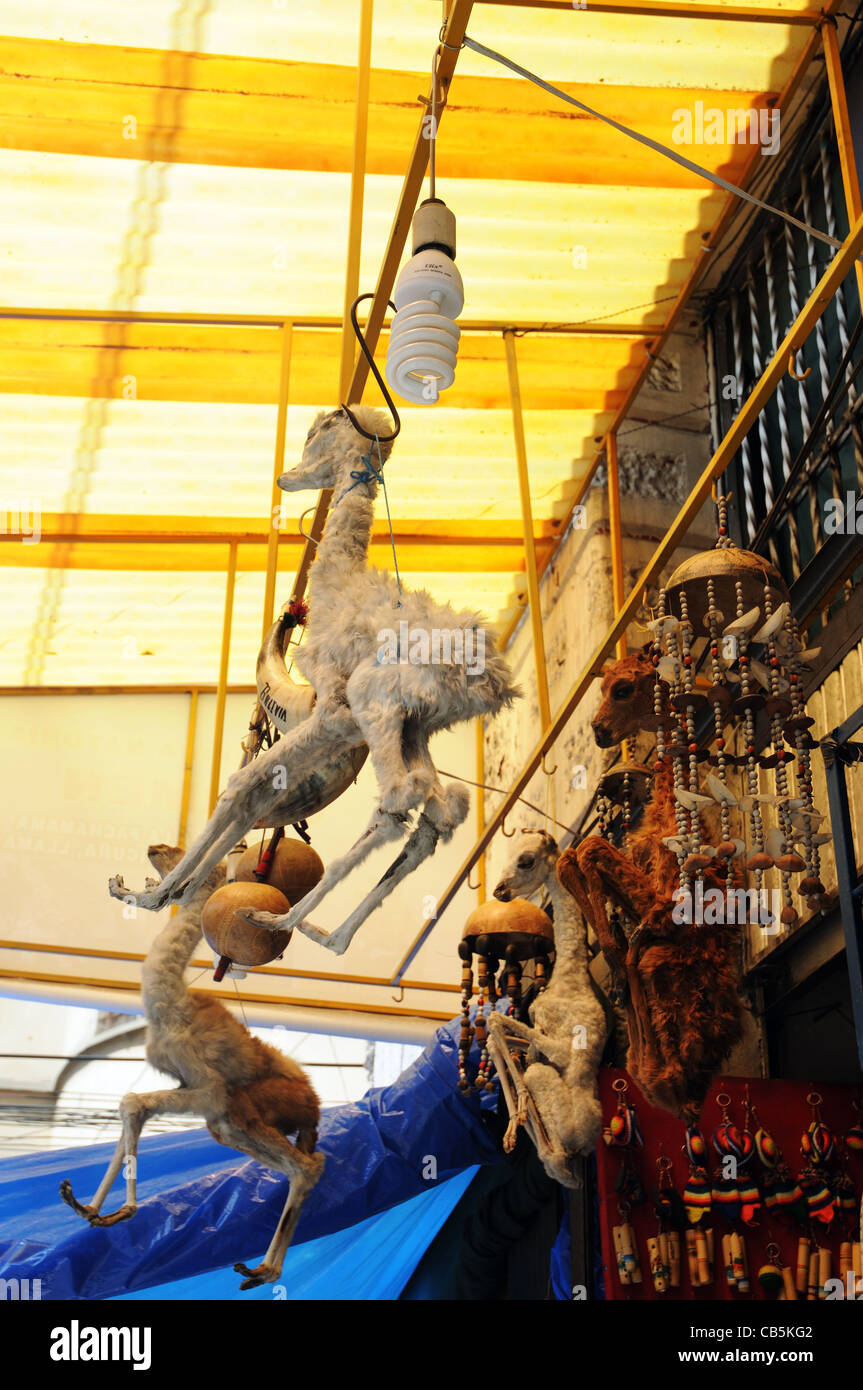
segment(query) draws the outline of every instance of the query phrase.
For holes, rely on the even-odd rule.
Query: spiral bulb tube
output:
[[[435,404],[440,392],[453,385],[460,332],[455,320],[464,307],[464,292],[461,277],[448,250],[451,243],[454,255],[454,219],[442,203],[430,200],[418,211],[414,226],[414,254],[400,274],[393,295],[396,311],[391,328],[385,371],[388,384],[406,400],[422,405]]]

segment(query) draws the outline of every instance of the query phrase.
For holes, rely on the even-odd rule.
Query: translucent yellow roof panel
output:
[[[245,518],[264,522],[269,511],[276,407],[131,400],[107,401],[95,442],[86,401],[59,397],[8,396],[3,399],[4,427],[0,441],[0,495],[16,505],[50,514],[77,511],[88,514],[136,517]],[[511,417],[507,409],[459,410],[442,405],[435,410],[405,407],[403,428],[386,475],[394,519],[422,523],[514,520],[520,518]],[[574,489],[593,454],[593,439],[610,421],[592,410],[528,410],[525,415],[533,507],[536,523],[561,515],[564,497]],[[297,460],[316,408],[291,407],[288,412],[285,457],[288,465]],[[284,494],[282,534],[296,536],[299,513],[314,499],[309,494]],[[0,565],[12,563],[5,551],[19,542],[0,536]]]
[[[469,34],[553,81],[586,81],[639,85],[648,73],[655,85],[678,86],[688,81],[700,86],[762,88],[781,81],[806,30],[796,26],[609,14],[566,8],[556,11],[477,3],[469,27]],[[147,0],[147,5],[117,4],[111,0],[17,0],[4,0],[2,28],[8,33],[36,38],[230,54],[298,62],[333,61],[351,66],[356,60],[359,0],[211,0],[204,15],[178,13],[177,0]],[[375,0],[372,66],[423,72],[429,71],[440,18],[440,6],[430,0]],[[488,61],[467,50],[459,58],[459,72],[465,75],[488,74]],[[749,8],[801,10],[815,7],[798,0],[753,0]]]
[[[8,136],[0,155],[4,200],[4,307],[286,317],[294,319],[285,458],[297,458],[313,413],[337,401],[354,127],[359,0],[211,0],[203,12],[178,9],[175,0],[118,6],[115,0],[5,0],[0,28],[0,121]],[[458,263],[467,290],[464,318],[484,325],[463,335],[456,383],[434,410],[404,409],[404,428],[388,472],[391,510],[405,576],[448,600],[477,603],[495,621],[511,621],[523,583],[520,514],[502,328],[564,324],[592,330],[577,337],[531,332],[516,339],[537,546],[545,559],[603,435],[642,372],[651,335],[664,323],[726,198],[722,191],[466,49],[460,55],[438,148],[439,189],[458,219]],[[0,381],[6,430],[0,444],[0,489],[16,504],[39,509],[46,532],[39,546],[0,537],[0,585],[12,623],[0,648],[3,683],[167,683],[216,679],[228,541],[239,545],[231,681],[250,681],[259,634],[280,366],[278,330],[253,325],[106,324],[0,318]],[[680,108],[764,109],[784,85],[811,29],[804,25],[476,3],[468,31],[600,111],[670,144]],[[429,0],[375,0],[360,289],[375,285],[429,79],[441,8]],[[689,151],[709,169],[739,180],[755,151],[726,130],[726,141]],[[283,501],[278,594],[287,589],[300,552],[298,516],[312,496]],[[373,535],[370,559],[390,567],[383,521]],[[753,0],[752,9],[800,11],[806,0]]]
[[[0,685],[99,685],[216,684],[226,581],[221,574],[129,572],[18,570],[0,568],[0,598],[6,618],[0,649]],[[462,573],[411,573],[411,588],[430,588],[439,600],[479,608],[495,623],[512,603],[513,578],[509,573],[471,574],[469,593]],[[230,684],[253,684],[260,634],[264,587],[263,573],[237,575],[229,677]]]
[[[127,161],[1,150],[0,167],[7,221],[4,302],[8,305],[237,314],[332,315],[342,301],[350,176],[338,174],[175,165],[163,169]],[[503,180],[458,180],[449,196],[460,227],[458,263],[466,286],[466,314],[479,319],[579,322],[612,316],[623,322],[655,322],[664,316],[662,305],[651,315],[649,306],[681,286],[701,233],[713,222],[725,197],[718,190],[532,184],[528,187]],[[373,287],[401,181],[378,176],[367,179],[361,286]],[[631,256],[633,228],[638,227],[639,255]]]

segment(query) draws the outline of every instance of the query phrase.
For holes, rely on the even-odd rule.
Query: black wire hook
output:
[[[377,440],[381,443],[391,443],[398,436],[401,426],[399,414],[373,358],[358,323],[356,312],[358,305],[365,300],[374,298],[374,293],[370,292],[357,297],[351,307],[350,314],[351,322],[360,347],[379,386],[395,422],[394,432],[388,436],[381,436],[369,433],[361,426],[347,404],[342,404],[341,409],[346,413],[356,431],[372,442]],[[388,299],[387,306],[395,311],[395,305]]]

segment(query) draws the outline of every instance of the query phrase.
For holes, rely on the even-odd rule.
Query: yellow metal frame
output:
[[[847,212],[849,225],[853,224],[863,211],[863,202],[854,149],[848,105],[835,22],[827,19],[821,27],[821,35],[824,52]],[[863,304],[863,265],[857,260],[855,268],[860,303]]]
[[[551,719],[540,593],[535,544],[522,405],[514,332],[508,330],[503,334],[505,343],[513,428],[523,532],[525,566],[531,624],[538,704],[542,730],[547,729]]]
[[[589,0],[581,7],[572,0],[477,0],[477,3],[486,3],[516,8],[555,10],[570,10],[587,9],[592,13],[630,15],[642,17],[719,20],[733,22],[775,23],[787,25],[818,25],[824,13],[819,10],[791,10],[776,6],[762,8],[755,6],[709,3],[667,3],[663,0]]]
[[[237,545],[233,542],[229,548],[229,561],[227,570],[219,674],[218,681],[209,798],[209,815],[213,811],[219,794],[221,759],[223,740],[228,671],[233,615],[233,608],[237,567]]]
[[[617,436],[613,430],[608,436],[606,461],[607,465],[607,482],[609,506],[609,519],[613,601],[615,616],[619,613],[623,606],[625,596],[622,548],[622,533]],[[618,639],[617,648],[617,655],[620,659],[626,655],[626,645],[625,634]]]
[[[268,528],[266,573],[262,628],[262,641],[273,623],[278,559],[279,535],[278,515],[281,495],[277,481],[284,468],[284,459],[287,413],[289,397],[291,359],[293,338],[293,326],[289,321],[282,325],[281,336],[280,382],[273,471]]]

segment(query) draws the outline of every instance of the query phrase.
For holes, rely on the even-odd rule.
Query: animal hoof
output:
[[[92,1227],[108,1227],[131,1218],[136,1213],[136,1207],[125,1204],[115,1212],[104,1216],[95,1213],[87,1217]]]
[[[89,1220],[97,1214],[91,1206],[80,1203],[74,1196],[70,1180],[66,1179],[61,1182],[59,1190],[60,1195],[64,1202],[68,1205],[78,1214],[85,1219]]]
[[[280,1272],[263,1263],[254,1269],[250,1269],[242,1263],[237,1263],[233,1266],[234,1271],[244,1276],[243,1281],[240,1286],[241,1291],[256,1287],[267,1282],[274,1282]]]
[[[113,897],[121,900],[129,896],[128,891],[125,886],[123,878],[119,875],[115,875],[109,879],[109,894]]]

